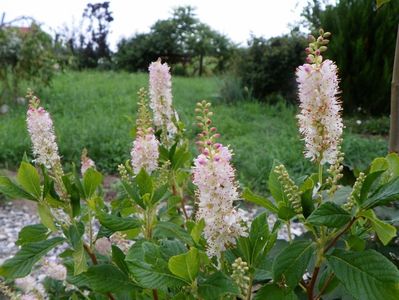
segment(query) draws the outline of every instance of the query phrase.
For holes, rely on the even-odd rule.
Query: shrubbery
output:
[[[3,101],[15,100],[16,96],[20,96],[20,88],[23,83],[27,83],[40,86],[49,85],[57,67],[57,62],[53,47],[53,43],[51,37],[40,28],[36,23],[32,23],[30,27],[20,27],[4,26],[0,27],[0,78],[2,90],[1,97]]]
[[[353,186],[341,184],[343,168],[342,135],[343,126],[338,98],[338,84],[337,67],[334,62],[321,58],[330,35],[321,31],[318,39],[312,37],[308,50],[307,63],[299,67],[296,74],[299,85],[300,111],[298,116],[300,132],[305,142],[305,156],[314,164],[315,173],[293,179],[282,164],[275,165],[267,182],[273,199],[260,196],[246,189],[240,194],[232,161],[232,150],[220,143],[220,133],[214,125],[211,104],[204,101],[197,103],[196,112],[198,156],[192,160],[182,122],[173,107],[169,67],[159,61],[150,64],[150,93],[143,88],[138,92],[139,108],[130,160],[119,165],[121,193],[106,203],[102,187],[103,176],[96,168],[96,164],[83,149],[80,171],[75,168],[65,173],[59,152],[53,123],[50,114],[42,107],[38,98],[29,92],[30,105],[27,114],[28,129],[33,146],[34,166],[24,157],[15,180],[0,175],[0,191],[11,198],[21,198],[36,201],[41,223],[23,228],[18,237],[19,252],[0,266],[0,275],[8,281],[0,284],[1,290],[9,297],[20,296],[6,286],[13,282],[23,289],[25,299],[50,297],[80,299],[255,299],[321,299],[334,293],[335,298],[352,297],[363,300],[396,299],[399,292],[399,271],[389,258],[367,247],[367,241],[373,238],[386,247],[398,235],[393,220],[383,221],[374,211],[399,199],[399,156],[394,154],[374,159],[364,172],[359,173]],[[31,270],[45,254],[60,245],[65,245],[57,260],[43,264],[47,277],[38,285],[32,284]],[[242,198],[266,210],[248,220],[245,212],[237,207],[235,201]],[[290,230],[292,221],[301,223],[308,233],[296,239]],[[287,227],[288,241],[277,240],[278,230]],[[269,227],[268,213],[274,214],[277,220]]]

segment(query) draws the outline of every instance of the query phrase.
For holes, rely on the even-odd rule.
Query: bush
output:
[[[241,78],[243,85],[248,87],[252,91],[254,98],[266,103],[268,94],[279,93],[289,102],[294,103],[296,99],[296,89],[295,70],[298,65],[304,60],[305,54],[303,50],[307,40],[299,32],[293,31],[290,35],[286,35],[279,37],[268,39],[253,36],[249,42],[248,48],[243,50],[241,57],[236,68],[238,76]]]
[[[2,92],[1,97],[3,100],[8,99],[14,99],[22,92],[19,90],[22,83],[29,83],[38,86],[49,85],[56,70],[56,62],[51,37],[40,28],[35,22],[29,27],[0,27],[0,79],[2,86]]]
[[[396,37],[399,20],[399,1],[391,1],[377,10],[375,1],[363,0],[341,0],[334,6],[330,5],[318,13],[314,26],[320,24],[335,34],[329,46],[328,57],[337,62],[341,78],[342,97],[344,108],[347,113],[356,112],[359,107],[364,111],[373,115],[389,114],[390,108],[390,89]]]

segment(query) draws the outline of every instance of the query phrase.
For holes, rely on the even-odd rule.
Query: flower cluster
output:
[[[242,225],[243,219],[241,215],[233,206],[233,201],[238,199],[237,185],[235,181],[235,172],[230,162],[232,157],[232,153],[229,148],[213,141],[218,137],[215,127],[209,128],[210,120],[209,103],[203,102],[198,104],[197,112],[202,112],[202,116],[198,118],[202,131],[199,135],[201,140],[198,142],[202,153],[194,160],[193,175],[193,182],[197,187],[198,203],[197,220],[204,219],[205,223],[204,235],[208,243],[207,253],[210,257],[215,256],[220,257],[222,251],[226,250],[226,246],[234,244],[237,237],[246,235],[246,228]]]
[[[67,274],[67,270],[65,266],[61,264],[57,263],[53,261],[46,261],[43,267],[46,275],[51,278],[62,281],[66,280]]]
[[[28,96],[30,100],[29,108],[27,112],[27,124],[28,130],[33,146],[33,153],[36,158],[35,161],[40,164],[44,165],[49,170],[55,169],[60,163],[60,157],[58,153],[58,144],[57,146],[52,119],[49,114],[43,107],[39,107],[40,102],[38,98],[29,92]]]
[[[306,157],[321,164],[329,163],[334,165],[339,155],[339,146],[343,129],[343,122],[340,114],[341,110],[341,104],[337,97],[338,91],[338,85],[337,66],[330,60],[323,61],[321,53],[327,50],[326,44],[328,43],[327,37],[331,34],[320,31],[320,37],[316,40],[312,35],[310,38],[311,42],[306,50],[308,54],[307,61],[308,63],[301,66],[296,70],[297,81],[299,85],[299,95],[301,112],[298,116],[300,131],[304,138],[306,148],[305,153]]]
[[[164,131],[166,131],[165,138],[169,139],[173,138],[177,133],[177,129],[174,121],[178,120],[177,114],[174,110],[172,104],[171,80],[170,67],[165,63],[162,64],[160,58],[157,61],[150,64],[149,68],[150,100],[150,106],[154,114],[154,123],[156,127],[160,128]]]
[[[142,168],[146,170],[147,173],[151,174],[158,167],[159,149],[159,143],[154,134],[153,129],[151,126],[152,122],[147,106],[147,95],[144,90],[145,89],[140,89],[139,93],[138,93],[140,101],[139,102],[139,109],[137,121],[137,132],[135,141],[133,142],[133,146],[131,152],[131,163],[135,174],[138,174]]]

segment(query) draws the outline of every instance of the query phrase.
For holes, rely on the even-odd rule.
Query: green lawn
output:
[[[139,88],[147,85],[147,74],[136,74],[105,72],[67,72],[56,77],[51,88],[44,89],[39,95],[43,104],[53,117],[61,153],[65,163],[73,161],[78,164],[82,147],[86,147],[100,170],[110,173],[115,172],[117,165],[129,158],[132,139],[130,131],[134,122],[136,109],[136,93]],[[264,190],[267,177],[274,160],[285,163],[289,171],[294,175],[298,176],[310,170],[313,166],[302,157],[302,144],[299,139],[295,118],[296,108],[283,105],[270,106],[252,102],[238,102],[233,105],[219,104],[215,103],[214,108],[215,114],[214,123],[221,133],[223,143],[230,144],[235,153],[234,163],[237,168],[241,182],[259,190]],[[193,142],[196,131],[194,117],[194,110],[196,102],[203,99],[217,101],[220,81],[214,78],[184,78],[174,77],[173,90],[175,106],[182,120],[187,125],[187,133]],[[25,107],[14,106],[9,114],[1,116],[0,135],[0,163],[2,167],[15,168],[26,150],[29,155],[30,143],[25,124]],[[344,149],[346,156],[345,163],[352,167],[365,168],[371,159],[386,153],[387,141],[381,138],[365,137],[347,132],[345,136]]]

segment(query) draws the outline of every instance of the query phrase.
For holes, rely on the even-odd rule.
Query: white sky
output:
[[[288,24],[300,20],[300,13],[307,0],[301,0],[169,0],[110,0],[110,9],[113,13],[114,20],[111,24],[111,33],[109,37],[111,48],[115,50],[117,42],[123,37],[128,37],[137,32],[148,32],[151,25],[159,19],[165,19],[169,17],[173,8],[182,5],[190,5],[197,8],[196,12],[199,19],[221,33],[225,34],[235,42],[245,44],[252,32],[257,36],[263,36],[267,38],[289,32]],[[44,30],[49,28],[56,30],[65,25],[70,27],[73,23],[78,26],[84,9],[88,3],[104,2],[104,0],[95,0],[91,1],[83,0],[0,0],[0,13],[6,12],[5,21],[9,21],[23,15],[31,16],[44,25]]]

